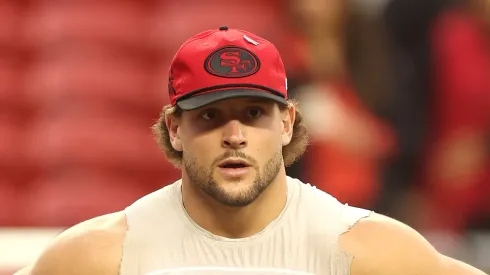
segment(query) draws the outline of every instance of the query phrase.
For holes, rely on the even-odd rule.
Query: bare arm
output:
[[[478,275],[486,275],[484,272],[477,269],[476,268],[469,265],[460,261],[447,257],[443,255],[439,255],[443,258],[444,269],[442,270],[449,270],[447,271],[452,272],[455,274],[459,274]]]
[[[112,214],[107,216],[99,217],[75,226],[60,234],[47,248],[40,256],[32,267],[21,270],[17,275],[118,275],[125,229],[125,221],[121,214]]]
[[[361,221],[348,232],[341,236],[341,247],[349,253],[354,256],[351,268],[351,275],[390,275],[394,274],[403,275],[445,275],[449,274],[460,275],[486,275],[485,273],[471,266],[441,254],[418,233],[414,230],[406,225],[382,215],[373,214],[372,216]]]

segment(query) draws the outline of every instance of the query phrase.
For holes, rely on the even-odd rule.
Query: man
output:
[[[193,36],[180,48],[171,65],[169,83],[170,106],[165,107],[160,119],[154,127],[158,140],[169,160],[182,169],[182,179],[141,199],[121,212],[95,218],[68,229],[54,240],[33,266],[18,273],[36,275],[76,275],[203,274],[291,274],[364,275],[445,275],[449,274],[482,275],[481,271],[440,254],[412,229],[392,219],[364,210],[341,204],[331,196],[286,175],[285,167],[293,162],[304,152],[306,145],[306,132],[296,105],[288,100],[285,72],[280,56],[273,44],[251,33],[222,27]]]

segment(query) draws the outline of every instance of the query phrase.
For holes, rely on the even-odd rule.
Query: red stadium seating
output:
[[[117,107],[126,109],[137,108],[133,111],[150,111],[153,117],[158,114],[163,105],[166,95],[165,91],[155,89],[152,65],[145,61],[123,53],[119,54],[115,50],[93,47],[80,47],[76,49],[63,50],[42,53],[46,56],[39,58],[26,77],[26,91],[33,105],[52,105],[61,102],[76,102],[81,101],[106,104],[107,108]]]
[[[26,155],[24,152],[25,128],[26,126],[20,114],[14,109],[7,110],[5,108],[0,114],[0,171],[5,170],[12,172],[15,170],[22,169],[27,162]],[[4,177],[1,176],[6,172],[0,173],[0,179]]]
[[[97,106],[77,105],[73,104],[52,111],[52,113],[41,116],[33,124],[32,130],[29,134],[30,140],[25,143],[33,157],[44,169],[61,169],[65,167],[82,167],[94,169],[121,169],[125,171],[146,172],[159,171],[163,172],[171,168],[166,162],[163,153],[159,151],[150,130],[150,124],[139,121],[132,113],[119,113],[101,110],[96,113]]]
[[[23,24],[23,6],[21,5],[22,1],[0,1],[0,45],[5,46],[18,46],[20,41],[20,34],[18,30]]]
[[[31,189],[26,192],[24,199],[25,221],[34,226],[69,226],[98,215],[121,210],[140,197],[165,185],[167,182],[158,182],[154,177],[152,182],[145,182],[139,177],[126,176],[123,171],[118,174],[111,174],[103,171],[83,170],[71,170],[67,169],[54,175],[47,174],[36,181],[32,182]]]
[[[145,47],[145,42],[148,36],[148,11],[150,7],[145,5],[146,1],[34,1],[26,20],[25,35],[25,39],[30,43],[40,48],[50,47],[54,44],[76,42],[76,43],[91,42],[99,42],[111,44],[117,47],[127,46],[140,47]]]
[[[0,179],[0,226],[10,226],[17,225],[18,221],[18,216],[16,212],[18,208],[19,204],[19,198],[15,183],[11,179],[7,178],[5,173],[3,169],[0,169],[1,176]]]

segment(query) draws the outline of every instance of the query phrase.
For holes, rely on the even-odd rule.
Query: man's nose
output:
[[[241,149],[247,146],[247,140],[245,136],[244,130],[244,126],[240,122],[236,120],[233,120],[229,122],[223,127],[225,128],[223,134],[222,142],[222,146],[225,148],[236,149]]]

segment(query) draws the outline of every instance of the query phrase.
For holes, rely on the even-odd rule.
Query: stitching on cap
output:
[[[217,32],[218,31],[212,31],[206,35],[201,37],[197,37],[189,40],[183,44],[181,46],[177,52],[174,56],[172,63],[175,61],[176,57],[178,57],[185,46],[186,46],[190,43],[197,40],[206,38],[207,37]],[[185,77],[182,77],[180,82],[179,85],[183,85],[181,84],[185,82]],[[175,88],[174,86],[174,90],[177,91]],[[172,65],[171,66],[172,68]]]
[[[207,37],[217,32],[218,31],[213,31],[206,35],[201,37],[197,37],[189,40],[182,45],[181,46],[175,55],[174,58],[178,56],[184,47],[188,45],[190,43],[197,40],[206,38]]]

